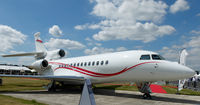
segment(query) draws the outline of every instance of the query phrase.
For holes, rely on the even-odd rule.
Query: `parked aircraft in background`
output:
[[[37,70],[41,75],[37,76],[27,76],[33,78],[49,79],[52,81],[48,91],[55,90],[55,81],[59,82],[66,85],[79,85],[83,84],[84,79],[90,79],[93,84],[103,83],[110,82],[135,82],[140,92],[144,93],[143,97],[151,97],[150,95],[151,91],[149,86],[152,82],[165,80],[166,81],[183,79],[191,77],[196,73],[193,70],[187,67],[176,62],[171,62],[166,60],[161,56],[157,53],[151,51],[135,50],[119,52],[95,55],[78,57],[68,58],[63,58],[65,54],[64,50],[60,49],[52,51],[48,51],[44,46],[42,40],[39,38],[40,34],[39,32],[34,35],[35,37],[36,52],[30,53],[26,53],[7,55],[3,55],[3,57],[26,56],[35,56],[36,61],[31,65],[27,65],[28,68]],[[25,77],[23,76],[19,76],[15,75],[15,77]],[[0,75],[1,76],[7,76],[5,75]]]

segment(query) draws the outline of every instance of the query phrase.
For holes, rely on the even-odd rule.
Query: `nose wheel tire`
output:
[[[151,95],[148,93],[144,93],[143,98],[146,99],[152,99]]]

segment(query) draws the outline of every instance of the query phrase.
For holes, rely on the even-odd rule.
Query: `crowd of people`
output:
[[[199,84],[200,86],[200,76],[198,71],[196,71],[196,74],[192,77],[186,80],[187,86],[185,83],[185,87],[190,88],[190,87],[195,88],[200,88]]]

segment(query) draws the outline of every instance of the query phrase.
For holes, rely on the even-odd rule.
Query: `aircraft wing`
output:
[[[24,53],[14,54],[6,55],[2,55],[2,57],[11,57],[24,56],[34,56],[43,55],[45,53],[43,52],[33,52],[29,53]]]
[[[63,81],[70,82],[74,83],[72,82],[76,83],[80,83],[84,82],[84,77],[72,76],[56,76],[48,75],[40,76],[36,75],[38,76],[30,75],[5,75],[1,74],[0,77],[12,77],[27,78],[32,78],[43,79],[50,80]]]

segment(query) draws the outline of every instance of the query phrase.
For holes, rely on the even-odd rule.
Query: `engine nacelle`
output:
[[[47,60],[39,60],[37,61],[36,61],[30,66],[29,67],[36,70],[41,70],[46,69],[49,65]]]
[[[60,56],[60,57],[64,57],[65,55],[65,51],[62,49],[60,49],[58,53]]]
[[[59,59],[65,56],[65,51],[62,49],[57,49],[59,50],[47,51],[46,53],[46,57],[44,58],[49,59],[51,60],[52,59]]]

